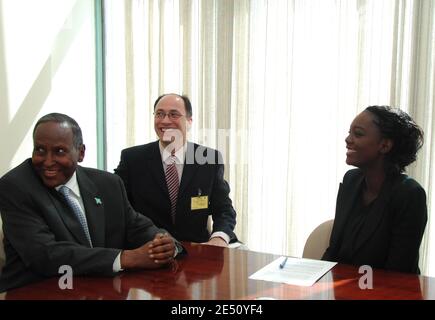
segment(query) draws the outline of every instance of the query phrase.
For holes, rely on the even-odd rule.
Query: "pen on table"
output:
[[[281,264],[279,266],[280,269],[283,269],[288,259],[288,257],[285,257],[285,258]]]

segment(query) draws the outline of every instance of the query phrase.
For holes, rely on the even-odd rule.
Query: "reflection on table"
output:
[[[60,290],[57,277],[5,292],[0,299],[84,299],[101,300],[110,299],[183,300],[244,300],[270,298],[275,299],[315,299],[325,300],[358,299],[435,299],[435,278],[378,270],[373,270],[373,289],[361,289],[359,283],[361,276],[357,267],[338,264],[312,287],[305,287],[248,279],[251,275],[278,257],[270,254],[189,243],[183,243],[188,252],[187,256],[177,260],[168,268],[157,270],[124,272],[113,278],[101,277],[73,277],[73,289]]]

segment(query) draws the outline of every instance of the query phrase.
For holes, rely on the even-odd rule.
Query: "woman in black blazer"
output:
[[[427,220],[426,194],[423,188],[416,181],[404,174],[405,167],[416,160],[416,155],[423,143],[423,132],[407,114],[401,110],[383,106],[369,106],[352,121],[348,137],[345,139],[347,151],[346,164],[358,167],[346,173],[338,192],[335,219],[328,248],[321,259],[362,266],[367,265],[372,267],[414,273],[418,273],[419,249]]]

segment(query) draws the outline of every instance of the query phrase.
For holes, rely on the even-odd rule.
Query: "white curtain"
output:
[[[162,93],[174,92],[187,94],[193,103],[193,126],[189,139],[223,151],[226,162],[226,177],[231,187],[231,196],[238,214],[236,232],[241,240],[253,250],[301,257],[306,238],[318,224],[334,217],[335,203],[338,186],[346,170],[344,141],[352,119],[369,104],[397,106],[409,112],[425,131],[425,146],[408,172],[423,185],[428,195],[429,220],[421,250],[421,267],[424,275],[434,275],[435,266],[434,225],[431,215],[435,194],[433,159],[435,144],[434,106],[435,86],[435,0],[144,0],[106,0],[108,163],[110,172],[117,166],[121,149],[154,140],[152,112],[154,100]]]

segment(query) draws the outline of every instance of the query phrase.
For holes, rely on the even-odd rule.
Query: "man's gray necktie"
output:
[[[78,202],[75,198],[70,195],[70,190],[67,186],[63,185],[58,191],[62,194],[66,201],[69,206],[77,217],[83,229],[87,239],[91,247],[92,247],[92,243],[87,223],[86,218]]]

